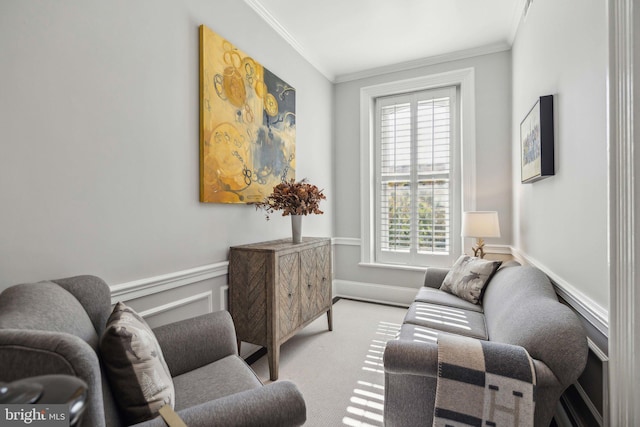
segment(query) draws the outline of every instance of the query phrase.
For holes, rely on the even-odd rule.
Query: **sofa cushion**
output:
[[[167,404],[174,408],[175,398],[175,391],[171,376],[163,357],[161,349],[150,327],[134,310],[119,301],[115,307],[108,321],[100,343],[100,349],[112,388],[119,391],[115,394],[116,400],[129,424],[135,424],[157,416],[160,408]]]
[[[432,328],[409,323],[404,323],[400,329],[397,339],[406,341],[421,342],[436,345],[438,337],[443,332]]]
[[[491,261],[473,257],[462,255],[447,274],[440,289],[453,294],[474,304],[479,304],[481,300],[486,286],[489,282],[496,271],[501,266],[501,261]]]
[[[428,287],[422,287],[419,291],[415,298],[415,302],[422,302],[436,304],[456,308],[478,312],[482,312],[484,308],[480,305],[474,304],[442,290]]]
[[[483,302],[490,340],[523,346],[534,359],[542,360],[547,365],[566,387],[582,372],[588,351],[585,330],[577,315],[567,306],[559,302],[553,286],[546,275],[536,267],[519,267],[502,270],[497,273],[488,289]]]
[[[484,315],[478,312],[426,303],[414,302],[410,307],[405,317],[404,322],[426,327],[445,332],[448,332],[486,340],[488,338]]]

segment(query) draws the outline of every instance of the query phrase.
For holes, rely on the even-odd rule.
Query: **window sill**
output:
[[[417,266],[402,264],[393,264],[375,263],[359,262],[358,266],[370,268],[394,269],[398,270],[413,271],[418,271],[423,272],[429,267],[423,266]]]

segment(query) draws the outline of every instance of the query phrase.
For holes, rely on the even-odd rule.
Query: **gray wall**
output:
[[[346,240],[347,244],[342,244],[340,238],[360,239],[360,172],[359,168],[360,148],[359,116],[360,88],[368,86],[473,67],[475,71],[475,95],[477,198],[475,207],[479,210],[498,210],[500,217],[502,236],[498,239],[487,239],[487,244],[509,245],[512,240],[511,227],[512,193],[511,176],[511,55],[510,50],[403,71],[336,84],[335,91],[335,208],[336,214],[335,235],[338,239],[335,246],[334,277],[339,280],[407,287],[421,286],[422,271],[375,268],[358,266],[360,259],[360,248],[358,240]]]
[[[499,210],[503,237],[487,241],[491,245],[513,245],[518,253],[570,287],[576,296],[606,313],[608,307],[605,78],[606,74],[606,10],[602,1],[536,0],[517,34],[513,50],[332,84],[292,49],[243,2],[193,0],[181,2],[123,1],[101,2],[64,0],[56,1],[0,2],[0,289],[15,283],[87,273],[99,275],[113,285],[126,284],[170,274],[226,261],[229,245],[289,236],[289,219],[275,216],[268,222],[250,206],[198,203],[198,25],[205,24],[228,39],[297,89],[297,177],[308,177],[326,190],[325,215],[305,217],[304,234],[334,237],[335,280],[413,288],[419,286],[423,271],[360,267],[359,95],[362,87],[471,67],[475,68],[477,209]],[[531,185],[519,184],[519,122],[538,96],[551,93],[556,96],[557,176]],[[207,280],[215,298],[214,309],[222,304],[218,289],[225,284],[224,266],[216,266],[195,278]],[[137,299],[141,294],[134,285],[123,293]]]
[[[302,58],[242,1],[187,1],[118,0],[105,2],[76,0],[40,1],[1,1],[0,6],[0,232],[0,289],[15,283],[89,273],[103,277],[109,284],[118,284],[226,261],[228,246],[290,236],[289,220],[276,215],[269,222],[251,206],[198,203],[199,175],[198,27],[202,23],[219,33],[297,89],[297,178],[307,177],[326,190],[328,200],[321,206],[330,214],[306,217],[302,228],[306,235],[330,236],[333,228],[332,127],[333,92],[331,83]]]
[[[579,296],[584,304],[597,311],[607,311],[609,306],[607,214],[608,198],[606,82],[607,74],[607,20],[606,2],[598,0],[536,0],[519,28],[512,51],[513,59],[513,104],[512,127],[513,131],[514,245],[517,250]],[[539,96],[554,94],[556,175],[532,184],[520,184],[519,133],[520,122]]]

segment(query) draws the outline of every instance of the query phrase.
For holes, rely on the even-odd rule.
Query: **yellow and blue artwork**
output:
[[[261,201],[270,193],[275,185],[295,177],[295,142],[296,136],[295,89],[279,78],[229,42],[202,24],[200,30],[200,201],[215,203],[247,203]]]

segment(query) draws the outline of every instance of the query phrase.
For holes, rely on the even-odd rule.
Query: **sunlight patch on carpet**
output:
[[[372,339],[367,352],[364,356],[362,371],[363,378],[358,380],[350,399],[350,404],[346,409],[347,414],[342,421],[344,425],[352,427],[383,427],[384,395],[384,374],[383,355],[387,341],[396,338],[402,325],[395,323],[380,321],[375,332],[376,338]]]

